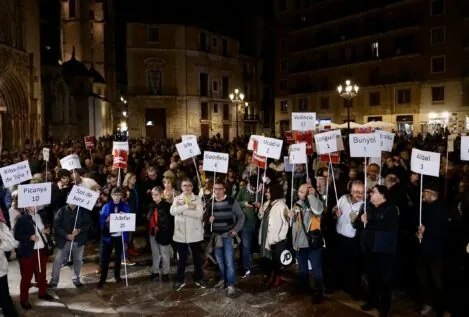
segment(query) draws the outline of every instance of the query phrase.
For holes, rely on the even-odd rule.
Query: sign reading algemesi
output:
[[[294,144],[290,145],[289,152],[289,160],[290,164],[306,164],[307,162],[306,147],[306,143],[297,143],[299,144]]]
[[[424,151],[413,148],[411,155],[411,169],[413,172],[425,175],[439,177],[440,167],[440,161],[441,157],[439,153]]]
[[[228,169],[229,159],[229,154],[216,152],[204,151],[203,166],[203,170],[213,172],[226,174]]]
[[[334,131],[329,131],[321,133],[315,134],[314,137],[316,145],[316,151],[320,154],[327,154],[338,151],[343,150],[343,144],[340,130],[332,130]]]
[[[377,133],[364,133],[362,134],[350,134],[349,139],[350,157],[381,157],[380,135]]]
[[[21,185],[18,186],[18,208],[24,208],[36,206],[42,206],[47,205],[51,203],[51,182],[43,183]]]
[[[315,112],[295,113],[296,112],[292,113],[292,130],[295,131],[314,131],[316,128],[316,114]]]
[[[264,137],[260,137],[257,152],[258,155],[269,158],[275,159],[279,159],[281,155],[282,146],[283,144],[283,140],[272,138]]]
[[[81,167],[81,165],[78,157],[76,154],[72,154],[65,157],[60,160],[60,165],[61,163],[62,168],[69,170],[80,169]]]
[[[80,186],[74,185],[68,196],[67,200],[67,204],[76,205],[91,211],[94,207],[99,196],[99,192],[93,191]]]
[[[190,138],[191,139],[184,140],[180,143],[176,144],[176,148],[180,157],[181,157],[181,160],[185,160],[199,155],[201,154],[201,152],[196,139]]]
[[[381,151],[390,152],[392,151],[393,147],[395,134],[390,132],[384,131],[378,131],[380,138],[380,143]]]
[[[3,181],[4,187],[10,187],[32,179],[32,175],[30,169],[29,163],[27,160],[21,162],[4,167],[0,169],[0,175]]]
[[[136,215],[135,213],[113,213],[109,215],[110,219],[110,233],[123,232],[131,232],[135,231]]]

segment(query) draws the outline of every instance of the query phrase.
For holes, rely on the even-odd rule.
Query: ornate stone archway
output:
[[[0,113],[1,118],[0,123],[1,127],[0,130],[1,134],[0,139],[4,148],[16,149],[22,147],[26,139],[30,137],[29,106],[29,99],[27,93],[26,83],[20,79],[12,70],[0,75],[0,106],[6,107],[7,111]]]

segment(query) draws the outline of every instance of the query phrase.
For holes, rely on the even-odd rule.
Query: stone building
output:
[[[27,139],[34,141],[42,138],[43,110],[41,102],[39,23],[39,13],[37,1],[33,0],[1,0],[0,5],[0,145],[4,148],[15,149],[21,147]]]
[[[258,113],[258,88],[244,85],[244,78],[251,80],[247,74],[257,74],[257,61],[239,56],[239,41],[202,29],[190,26],[162,24],[161,25],[133,23],[128,23],[127,28],[128,116],[129,137],[177,138],[184,134],[194,134],[208,137],[219,134],[226,139],[232,139],[236,134],[243,135],[245,130],[252,134],[260,128],[256,117]],[[246,95],[247,108],[242,104],[235,105],[228,97],[237,88]],[[247,65],[246,72],[243,79],[243,64]],[[243,91],[247,86],[248,93]]]

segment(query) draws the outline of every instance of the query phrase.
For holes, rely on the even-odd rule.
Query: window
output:
[[[213,111],[214,113],[218,113],[218,104],[215,103],[213,106]]]
[[[299,103],[298,105],[299,111],[307,111],[308,109],[308,99],[306,98],[301,98],[300,100],[299,98]]]
[[[373,93],[369,93],[369,105],[372,106],[379,106],[380,104],[380,93],[378,92],[371,92]]]
[[[206,102],[202,102],[201,105],[201,119],[204,120],[209,120],[209,112],[208,103]]]
[[[94,11],[93,10],[89,10],[89,19],[94,20],[95,18]]]
[[[218,91],[218,83],[215,79],[212,83],[212,90],[214,91]]]
[[[228,43],[226,39],[222,39],[222,55],[226,57],[228,56]]]
[[[445,72],[445,56],[437,56],[431,58],[431,72],[434,73],[441,73]]]
[[[435,28],[431,29],[431,44],[434,45],[440,44],[444,44],[445,40],[445,27],[437,27],[439,28]]]
[[[218,46],[218,41],[216,37],[213,37],[212,40],[212,46],[215,48],[219,47]]]
[[[286,60],[282,60],[280,64],[280,70],[283,72],[288,72],[288,61]]]
[[[445,0],[431,0],[431,4],[430,11],[431,16],[439,16],[444,14],[445,12]]]
[[[69,18],[73,18],[76,17],[76,0],[69,0]]]
[[[320,108],[324,110],[325,109],[329,109],[329,97],[325,96],[326,97],[321,97],[320,104]]]
[[[372,57],[379,58],[379,43],[377,42],[373,42],[371,45],[371,47]]]
[[[285,101],[281,101],[280,104],[280,110],[283,114],[284,113],[288,112],[288,102],[284,100]]]
[[[283,12],[286,11],[286,0],[278,0],[278,10],[279,12]]]
[[[229,81],[228,77],[222,77],[222,97],[224,98],[228,98],[229,96]]]
[[[199,90],[200,96],[204,96],[207,97],[208,95],[208,75],[205,73],[200,73],[199,76]]]
[[[435,87],[432,87],[432,102],[435,103],[440,103],[445,101],[445,90],[444,86],[439,86]]]
[[[280,80],[280,84],[279,87],[281,91],[286,91],[288,87],[288,83],[287,80]]]
[[[283,40],[280,40],[280,48],[282,52],[285,52],[287,49],[287,41],[285,39],[281,39]]]
[[[148,89],[148,93],[152,95],[157,95],[161,94],[162,90],[162,73],[160,69],[154,68],[150,68],[147,72]]]
[[[200,43],[198,44],[200,45],[199,49],[203,51],[206,51],[207,47],[207,43],[206,34],[205,32],[201,32],[199,36]]]
[[[146,30],[146,40],[150,42],[159,42],[159,29],[155,27],[148,27]]]
[[[411,90],[409,89],[401,89],[397,90],[397,100],[398,104],[409,104],[411,101]]]
[[[230,120],[230,113],[229,104],[223,104],[223,120],[227,121]]]
[[[302,15],[300,18],[301,25],[302,24],[306,24],[307,18],[306,20],[306,16]]]

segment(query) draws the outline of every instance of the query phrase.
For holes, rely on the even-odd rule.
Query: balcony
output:
[[[245,122],[256,123],[260,121],[260,119],[258,115],[244,115],[243,119]]]
[[[337,43],[356,40],[362,38],[379,34],[384,34],[415,27],[418,27],[421,23],[415,19],[409,20],[401,20],[388,24],[381,22],[371,23],[357,31],[344,30],[341,32],[336,32],[332,34],[328,32],[320,32],[316,33],[316,40],[298,39],[296,43],[290,50],[292,52],[296,52],[305,50],[316,49]]]
[[[146,86],[134,86],[128,88],[128,95],[131,96],[177,96],[178,94],[178,89],[173,87],[161,87],[157,89],[154,89],[150,87]]]

